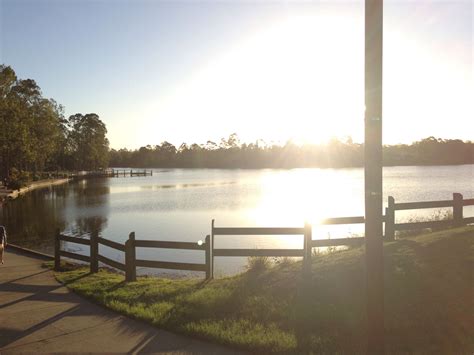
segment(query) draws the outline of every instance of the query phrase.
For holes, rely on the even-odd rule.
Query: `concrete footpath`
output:
[[[117,314],[87,301],[71,292],[56,281],[51,271],[41,267],[44,260],[11,250],[4,255],[5,264],[0,266],[0,354],[19,353],[148,353],[194,354],[232,354],[237,352],[220,346],[167,332]]]

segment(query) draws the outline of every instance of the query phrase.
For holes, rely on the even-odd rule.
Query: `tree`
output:
[[[60,126],[62,115],[62,107],[53,100],[42,98],[41,90],[34,80],[29,79],[23,80],[18,80],[12,68],[0,64],[0,127],[0,161],[1,165],[0,174],[2,178],[9,177],[11,168],[15,167],[22,170],[32,170],[43,169],[48,161],[54,158],[54,154],[59,145],[59,141],[63,135]]]
[[[0,162],[2,167],[0,172],[2,179],[8,177],[12,166],[12,154],[15,149],[15,144],[13,144],[10,138],[12,134],[15,134],[18,127],[17,117],[13,115],[14,111],[14,108],[10,99],[11,95],[10,96],[11,91],[17,80],[16,75],[12,68],[8,66],[0,65],[0,146]]]
[[[94,170],[107,167],[108,163],[109,140],[106,138],[107,130],[105,124],[100,120],[98,115],[93,113],[83,115],[79,113],[69,117],[69,122],[70,130],[69,135],[74,165],[76,169],[85,170]]]

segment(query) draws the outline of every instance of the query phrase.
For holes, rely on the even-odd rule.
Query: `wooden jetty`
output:
[[[153,171],[144,169],[145,170],[121,169],[106,169],[104,170],[79,172],[71,176],[76,179],[100,178],[111,177],[126,177],[153,176]]]
[[[137,176],[151,176],[153,175],[153,171],[144,169],[145,170],[135,170],[135,171],[131,169],[130,170],[124,169],[120,170],[112,169],[108,169],[112,171],[109,172],[111,177],[128,176],[132,177]]]

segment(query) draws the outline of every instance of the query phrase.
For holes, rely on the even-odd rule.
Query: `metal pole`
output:
[[[366,248],[367,283],[368,354],[380,354],[384,352],[384,290],[383,267],[383,223],[382,180],[382,68],[383,46],[383,0],[365,0],[365,7],[365,143],[365,226]]]

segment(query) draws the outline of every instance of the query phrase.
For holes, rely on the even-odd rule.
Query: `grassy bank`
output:
[[[301,277],[301,263],[283,262],[268,268],[257,261],[248,272],[232,277],[205,282],[198,280],[171,280],[148,277],[139,278],[137,282],[125,284],[123,275],[102,271],[90,276],[88,269],[69,267],[55,276],[74,291],[114,310],[164,328],[257,352],[332,353],[336,352],[351,353],[365,352],[365,281],[364,248],[358,248],[314,257],[312,268],[312,280],[304,283]],[[406,238],[385,245],[386,345],[389,352],[446,353],[472,353],[474,348],[473,289],[474,249],[474,227],[466,227]]]

